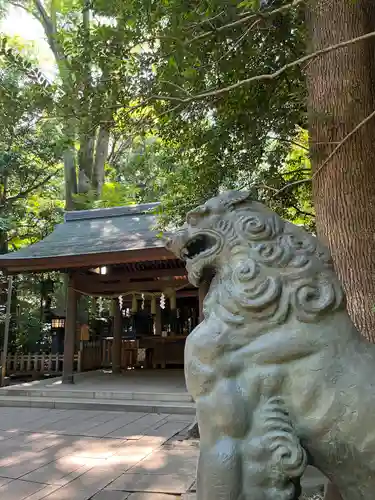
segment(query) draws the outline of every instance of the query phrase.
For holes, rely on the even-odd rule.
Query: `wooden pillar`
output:
[[[120,307],[118,298],[114,298],[116,299],[112,299],[113,319],[113,331],[112,354],[112,373],[117,373],[117,374],[121,372],[121,362],[122,340],[122,319]]]
[[[203,314],[203,308],[204,300],[209,290],[210,284],[210,283],[204,280],[200,283],[199,290],[199,320],[201,323],[204,319]]]
[[[7,301],[6,308],[6,315],[4,333],[4,337],[2,353],[2,357],[1,364],[2,364],[1,371],[1,386],[5,386],[6,376],[7,360],[8,346],[10,326],[11,316],[12,286],[13,288],[13,276],[9,276],[8,281]]]
[[[159,301],[156,305],[155,323],[155,335],[157,336],[161,336],[162,332],[161,310],[160,303]]]
[[[169,297],[170,307],[170,317],[171,335],[177,335],[177,329],[178,331],[177,324],[177,311],[176,296],[176,292],[177,291],[173,290],[170,293]]]
[[[63,367],[62,383],[67,384],[74,384],[74,379],[73,375],[74,367],[74,357],[75,351],[76,329],[77,307],[77,294],[74,288],[74,281],[73,277],[70,273],[67,278],[66,297],[66,307],[65,330],[64,344]]]

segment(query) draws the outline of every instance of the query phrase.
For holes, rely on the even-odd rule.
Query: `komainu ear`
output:
[[[225,206],[228,210],[234,210],[238,204],[248,201],[252,201],[254,198],[254,193],[253,193],[249,191],[236,191],[232,190],[234,191],[229,191],[225,193],[226,197],[223,201],[223,202]]]

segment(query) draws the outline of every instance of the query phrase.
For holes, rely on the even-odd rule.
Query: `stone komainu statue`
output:
[[[196,401],[197,417],[201,435],[197,490],[199,500],[290,500],[300,498],[299,482],[307,463],[317,467],[338,487],[344,500],[375,500],[375,348],[362,339],[347,314],[342,288],[333,270],[329,253],[314,237],[301,228],[282,220],[277,214],[251,199],[246,192],[226,192],[188,213],[186,225],[169,241],[169,248],[185,261],[191,283],[198,285],[207,269],[214,275],[204,306],[204,320],[187,338],[185,353],[185,370],[188,389]]]

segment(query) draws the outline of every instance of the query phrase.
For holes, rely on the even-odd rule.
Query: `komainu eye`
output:
[[[203,205],[188,213],[186,218],[189,225],[194,227],[198,225],[202,217],[203,217],[209,214],[209,208],[204,205]]]
[[[187,221],[190,226],[197,226],[199,221],[199,218],[197,214],[189,214],[187,217]]]

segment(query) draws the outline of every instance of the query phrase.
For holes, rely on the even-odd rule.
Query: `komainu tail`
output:
[[[250,500],[254,499],[261,500],[297,500],[301,494],[300,479],[307,465],[307,456],[299,441],[283,400],[279,397],[273,397],[260,405],[254,413],[251,428],[247,437],[244,441],[242,453],[243,459],[243,499]]]

